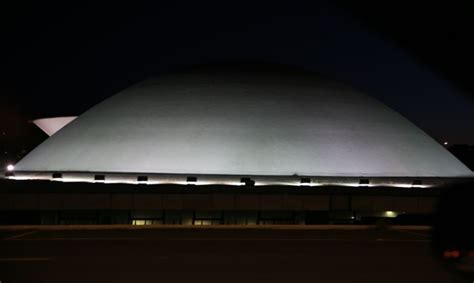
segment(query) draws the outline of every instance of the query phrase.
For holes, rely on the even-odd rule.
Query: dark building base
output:
[[[26,181],[0,180],[0,225],[31,224],[121,224],[148,225],[154,224],[211,225],[223,225],[320,224],[376,224],[381,222],[397,224],[429,224],[442,189],[390,188],[379,188],[363,187],[359,188],[337,187],[286,187],[282,186],[254,187],[171,185],[145,185],[68,183],[44,181]]]

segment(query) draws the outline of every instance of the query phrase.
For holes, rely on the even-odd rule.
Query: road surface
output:
[[[373,229],[286,229],[257,229],[207,228],[193,229],[176,227],[149,229],[120,228],[114,229],[55,228],[51,230],[39,228],[5,229],[0,228],[0,283],[35,282],[130,282],[279,282],[417,282],[465,282],[458,275],[450,272],[432,253],[429,232],[413,230],[382,231]]]

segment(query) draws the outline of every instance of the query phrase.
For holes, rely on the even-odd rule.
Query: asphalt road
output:
[[[314,230],[282,229],[185,229],[172,228],[162,229],[74,230],[38,230],[34,229],[4,230],[0,229],[0,283],[27,282],[187,282],[367,282],[464,282],[462,278],[450,272],[431,252],[429,233],[421,231],[335,230],[330,229]]]

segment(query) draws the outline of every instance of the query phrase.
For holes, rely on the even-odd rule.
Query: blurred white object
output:
[[[61,117],[45,118],[34,120],[33,123],[46,133],[49,136],[51,136],[68,124],[78,117],[76,116],[69,116],[67,117]]]

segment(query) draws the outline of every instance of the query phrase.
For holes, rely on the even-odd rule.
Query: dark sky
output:
[[[80,114],[98,102],[147,77],[165,72],[178,66],[219,61],[253,60],[287,64],[306,68],[336,79],[349,82],[357,88],[379,99],[408,118],[439,141],[474,144],[474,84],[471,80],[474,45],[469,41],[472,34],[474,7],[471,1],[458,1],[454,4],[404,5],[394,1],[378,1],[384,4],[355,1],[323,1],[305,5],[292,4],[284,5],[221,1],[219,5],[197,1],[142,4],[136,1],[128,4],[100,4],[84,1],[74,4],[45,3],[37,2],[1,6],[1,78],[0,130],[3,150],[17,151],[23,147],[28,150],[46,137],[27,120],[43,117]]]

